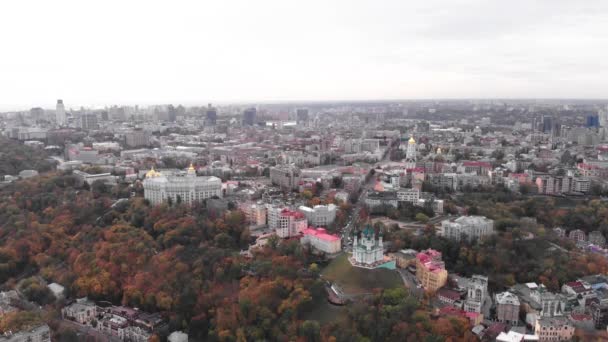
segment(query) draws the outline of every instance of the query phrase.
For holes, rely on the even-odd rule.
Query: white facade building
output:
[[[336,214],[337,210],[337,206],[333,204],[327,205],[317,205],[312,208],[304,206],[301,206],[297,209],[304,214],[308,220],[309,224],[316,227],[326,227],[335,221]]]
[[[464,310],[469,312],[473,312],[480,313],[487,293],[488,278],[485,276],[477,275],[473,275],[466,286],[467,290],[467,297],[464,303]]]
[[[153,204],[158,204],[162,203],[170,198],[175,203],[181,200],[184,203],[189,204],[216,196],[221,198],[222,194],[221,189],[222,183],[220,179],[216,177],[197,177],[195,168],[191,164],[186,173],[170,173],[165,175],[153,169],[146,173],[146,177],[143,183],[144,189],[144,197]]]
[[[482,216],[463,216],[453,220],[444,220],[441,224],[441,235],[447,238],[460,241],[464,238],[471,240],[476,239],[482,239],[493,234],[494,234],[494,221]]]
[[[409,202],[413,204],[417,203],[420,197],[420,189],[409,188],[407,189],[401,189],[397,191],[397,200],[400,202]]]
[[[310,228],[303,230],[303,236],[300,241],[303,245],[309,244],[315,249],[321,251],[325,253],[332,254],[337,253],[341,251],[341,239],[335,235],[329,234],[322,228],[315,229]]]
[[[306,229],[307,229],[308,225],[307,219],[301,212],[295,211],[288,209],[284,209],[279,213],[278,226],[276,229],[276,233],[279,237],[283,238],[287,238],[296,236]]]
[[[56,124],[59,126],[65,126],[67,122],[64,104],[63,105],[63,100],[59,99],[60,100],[57,100],[55,116],[56,114]]]

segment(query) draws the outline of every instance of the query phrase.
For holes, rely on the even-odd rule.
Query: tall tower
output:
[[[411,169],[416,167],[416,142],[413,136],[409,139],[406,152],[406,161],[405,159],[407,169]]]
[[[62,100],[58,98],[56,106],[56,124],[59,126],[65,126],[66,124],[66,115],[64,105]]]
[[[257,111],[255,107],[253,107],[246,109],[243,113],[243,125],[246,126],[251,126],[255,125],[256,121],[256,119]]]

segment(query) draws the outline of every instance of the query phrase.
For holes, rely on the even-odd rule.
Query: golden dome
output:
[[[409,142],[407,143],[411,144],[415,144],[416,142],[413,136],[409,139]]]
[[[154,167],[153,167],[146,173],[145,178],[152,178],[157,177],[161,175],[161,173],[154,170]]]
[[[188,171],[196,171],[192,163],[190,163],[190,165],[188,169]]]

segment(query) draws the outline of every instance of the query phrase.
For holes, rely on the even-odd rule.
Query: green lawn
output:
[[[330,322],[336,321],[345,316],[346,314],[346,306],[337,306],[329,303],[325,297],[321,298],[317,298],[314,300],[314,304],[311,310],[303,314],[303,320],[314,320],[318,321],[323,324]]]
[[[397,271],[385,269],[377,269],[369,270],[352,266],[348,260],[348,254],[344,253],[333,260],[328,266],[323,269],[322,274],[323,278],[339,285],[342,290],[349,294],[356,294],[369,293],[375,288],[391,288],[403,286],[403,282]]]

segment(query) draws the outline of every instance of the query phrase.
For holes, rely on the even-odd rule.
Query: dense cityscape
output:
[[[0,113],[0,316],[0,341],[389,341],[521,341],[602,340],[607,338],[608,308],[608,101],[576,100],[455,100],[225,104],[187,107],[182,105],[71,107],[67,98],[52,107]]]

